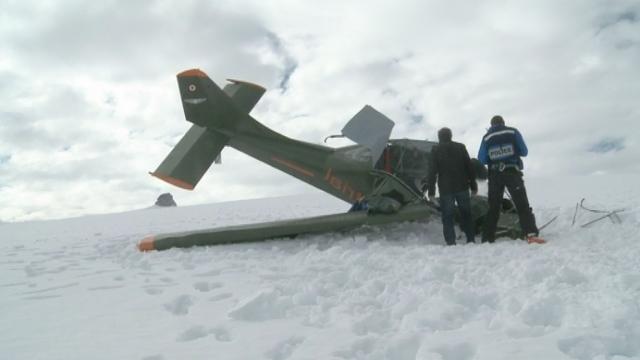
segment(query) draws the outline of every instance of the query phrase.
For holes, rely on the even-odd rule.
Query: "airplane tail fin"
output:
[[[222,150],[240,126],[255,121],[247,116],[266,90],[258,85],[231,79],[229,84],[222,90],[203,72],[197,68],[178,73],[177,78],[185,116],[186,120],[194,124],[187,132],[155,171],[150,174],[178,187],[185,189],[192,190],[197,184],[213,162],[218,158]]]
[[[231,84],[227,85],[223,91],[205,73],[198,69],[191,69],[178,74],[177,78],[185,116],[186,120],[203,127],[222,132],[229,132],[235,130],[239,124],[251,121],[247,115],[263,94],[265,89],[257,85],[236,80],[230,80]]]

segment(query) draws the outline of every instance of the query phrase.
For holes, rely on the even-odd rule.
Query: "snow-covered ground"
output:
[[[439,221],[426,224],[396,224],[388,227],[259,243],[141,253],[134,248],[137,241],[149,234],[346,211],[347,205],[321,194],[174,208],[153,208],[121,213],[52,221],[0,224],[0,359],[395,359],[440,359],[444,360],[501,359],[640,359],[640,176],[613,177],[599,176],[555,180],[527,178],[528,189],[540,225],[557,214],[559,218],[542,232],[549,241],[547,245],[528,245],[521,241],[501,240],[496,243],[444,247]],[[625,208],[619,225],[605,219],[585,228],[579,226],[598,216],[581,210],[572,226],[576,203],[584,196],[588,206],[610,210]]]

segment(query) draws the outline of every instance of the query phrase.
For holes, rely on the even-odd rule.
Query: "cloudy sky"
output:
[[[184,119],[174,76],[183,69],[200,68],[221,85],[229,77],[261,84],[269,90],[251,114],[266,125],[291,137],[320,144],[326,135],[335,134],[365,103],[373,106],[396,122],[393,137],[435,138],[437,129],[447,125],[474,155],[492,115],[502,114],[508,125],[519,127],[531,152],[525,163],[526,176],[580,175],[593,176],[640,172],[640,0],[441,1],[430,0],[369,1],[229,1],[0,1],[0,221],[47,219],[137,209],[152,205],[159,194],[170,191],[179,205],[304,193],[317,191],[232,149],[223,150],[223,164],[212,167],[193,192],[178,189],[149,176],[190,126]]]

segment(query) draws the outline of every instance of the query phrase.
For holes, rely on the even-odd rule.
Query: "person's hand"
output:
[[[427,197],[428,201],[433,202],[435,201],[435,195],[427,195]]]

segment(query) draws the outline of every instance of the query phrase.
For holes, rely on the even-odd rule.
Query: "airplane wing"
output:
[[[396,213],[372,215],[364,211],[326,215],[313,217],[225,227],[159,235],[146,237],[137,246],[140,251],[163,250],[176,247],[180,248],[260,241],[277,238],[293,238],[300,235],[331,232],[346,231],[364,225],[380,225],[405,221],[427,220],[437,215],[437,210],[422,203],[407,205]]]

